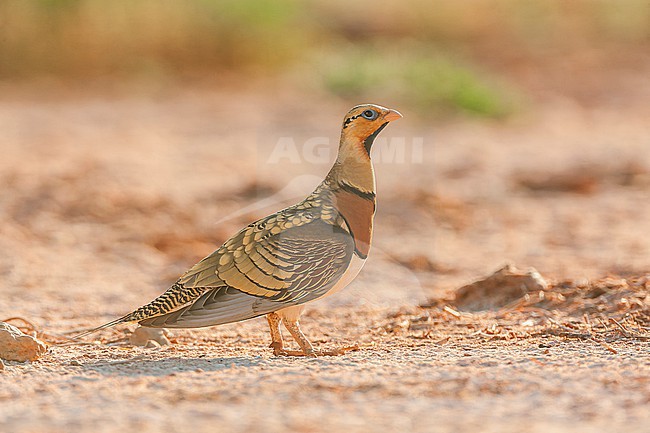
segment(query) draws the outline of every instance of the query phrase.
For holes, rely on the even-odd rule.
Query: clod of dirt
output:
[[[650,178],[650,170],[645,166],[633,161],[620,165],[610,166],[598,164],[588,164],[567,168],[561,171],[551,172],[533,172],[519,173],[514,176],[514,184],[518,187],[531,192],[591,194],[596,193],[604,184],[615,185],[625,187],[647,185]]]
[[[167,333],[166,329],[156,328],[138,327],[129,337],[129,343],[137,346],[152,347],[152,345],[147,343],[152,341],[156,343],[160,346],[165,346],[171,344],[167,337]]]
[[[148,340],[144,347],[152,349],[153,348],[160,348],[161,346],[161,344],[154,340]]]
[[[0,358],[6,360],[23,362],[28,361],[34,361],[47,351],[47,346],[39,340],[22,332],[17,328],[5,322],[0,322]]]
[[[550,192],[554,193],[563,192],[582,194],[588,195],[596,192],[600,186],[600,179],[593,173],[588,173],[577,171],[568,173],[538,174],[528,174],[516,179],[515,184],[521,188],[533,192]]]
[[[454,304],[459,310],[468,311],[481,311],[498,309],[520,298],[530,292],[536,292],[547,289],[548,284],[534,267],[524,271],[515,268],[512,264],[508,264],[484,279],[476,281],[456,290]]]

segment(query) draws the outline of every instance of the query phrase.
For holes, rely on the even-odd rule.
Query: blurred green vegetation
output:
[[[218,84],[221,77],[233,73],[244,79],[261,79],[298,73],[337,96],[345,98],[372,97],[408,100],[425,112],[451,111],[500,118],[516,110],[518,97],[507,76],[511,64],[591,50],[639,50],[647,53],[650,43],[650,3],[646,0],[462,0],[403,0],[399,2],[324,0],[197,0],[191,1],[163,0],[0,0],[0,81],[25,80],[43,76],[66,80],[105,78],[151,80],[202,75]]]
[[[293,24],[300,21],[300,2],[287,0],[257,0],[253,1],[217,0],[174,1],[170,0],[107,1],[101,0],[7,0],[0,3],[0,78],[48,74],[73,78],[114,74],[125,76],[158,69],[171,74],[200,69],[205,71],[231,69],[244,70],[257,66],[278,68],[293,60],[305,47],[300,37],[302,31]]]
[[[350,46],[345,49],[339,48],[321,59],[323,64],[321,69],[325,85],[330,92],[343,97],[356,97],[364,100],[379,96],[377,88],[383,95],[394,99],[410,101],[412,106],[422,112],[437,114],[459,110],[469,114],[498,118],[503,117],[513,112],[516,106],[516,96],[512,90],[485,71],[478,70],[476,65],[468,64],[448,53],[438,50],[433,50],[425,46],[392,48],[380,42],[375,47],[364,44]]]

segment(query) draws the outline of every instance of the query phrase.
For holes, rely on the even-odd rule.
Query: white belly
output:
[[[329,296],[341,290],[350,284],[359,273],[364,265],[366,260],[359,257],[353,253],[350,265],[341,277],[339,281],[326,293],[323,297]]]

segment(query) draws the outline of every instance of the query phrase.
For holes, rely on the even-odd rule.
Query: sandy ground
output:
[[[384,151],[377,164],[379,200],[374,249],[360,277],[346,291],[309,307],[302,325],[315,344],[331,347],[358,342],[361,350],[339,357],[293,359],[272,357],[264,319],[205,330],[174,331],[171,346],[147,349],[120,342],[124,327],[97,335],[102,344],[52,346],[43,358],[31,364],[8,362],[0,377],[0,428],[1,432],[162,431],[451,431],[648,431],[650,420],[650,366],[647,283],[639,289],[637,307],[618,299],[611,309],[575,315],[562,303],[520,310],[514,320],[499,308],[470,312],[444,311],[445,301],[430,301],[511,261],[522,267],[534,266],[551,282],[568,279],[584,286],[607,275],[629,278],[650,274],[650,199],[650,113],[645,105],[582,107],[563,100],[552,100],[507,123],[450,120],[427,124],[400,106],[406,118],[384,130],[388,145],[404,146],[404,157]],[[181,273],[244,224],[304,196],[328,169],[327,155],[316,158],[303,144],[312,137],[335,146],[345,105],[333,102],[310,109],[300,97],[282,94],[271,97],[185,90],[158,96],[56,96],[7,92],[0,104],[0,176],[4,192],[0,198],[0,320],[15,316],[27,318],[51,338],[110,320],[157,296]],[[271,157],[286,137],[293,139],[299,156]]]

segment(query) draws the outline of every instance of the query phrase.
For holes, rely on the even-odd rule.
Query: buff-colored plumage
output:
[[[370,248],[375,207],[375,179],[369,152],[374,139],[387,123],[402,116],[397,111],[366,103],[353,108],[344,118],[337,160],[323,182],[304,201],[257,221],[244,228],[213,253],[199,262],[184,274],[163,294],[148,304],[121,318],[84,333],[77,337],[120,323],[136,322],[149,327],[188,328],[209,326],[240,321],[266,314],[270,326],[274,353],[300,355],[337,354],[346,351],[320,352],[314,350],[299,328],[298,319],[304,304],[341,289],[355,277],[367,257]],[[301,347],[301,352],[284,351],[278,324],[282,322]]]

